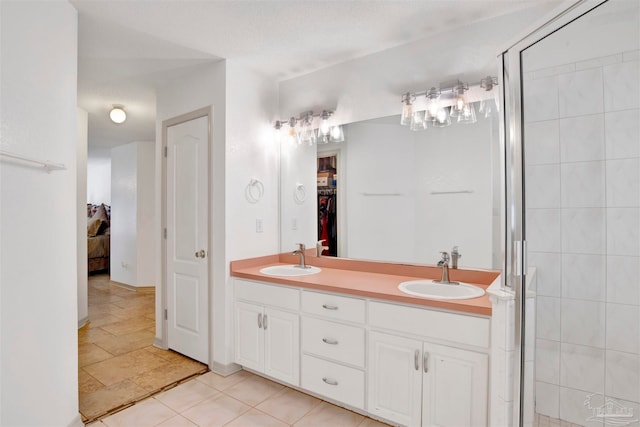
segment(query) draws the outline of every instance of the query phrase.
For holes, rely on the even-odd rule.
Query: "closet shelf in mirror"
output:
[[[337,189],[335,188],[330,188],[328,189],[318,189],[318,195],[325,196],[329,195],[333,195],[337,194]]]

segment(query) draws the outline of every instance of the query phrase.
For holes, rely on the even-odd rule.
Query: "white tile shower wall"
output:
[[[604,425],[589,419],[594,409],[610,398],[627,408],[639,408],[640,402],[640,158],[640,52],[636,50],[533,71],[525,73],[524,91],[527,236],[529,243],[529,265],[537,269],[536,375],[536,412],[583,425]]]

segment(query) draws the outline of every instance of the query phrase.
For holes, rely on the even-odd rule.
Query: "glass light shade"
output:
[[[305,124],[302,128],[299,134],[299,143],[301,144],[305,143],[309,145],[312,145],[316,143],[316,134],[314,130],[311,126],[310,124]]]
[[[467,104],[463,107],[462,111],[458,112],[457,119],[459,123],[471,124],[477,121],[476,117],[475,108],[473,104]]]
[[[328,119],[322,119],[321,122],[318,132],[320,135],[325,136],[329,134],[330,130],[330,126],[328,122]]]
[[[415,111],[412,116],[410,127],[411,131],[416,131],[423,130],[427,129],[427,111]]]
[[[123,108],[123,107],[118,106],[114,106],[110,112],[109,114],[110,118],[114,123],[119,124],[123,123],[126,119],[126,113]]]
[[[344,140],[344,133],[341,125],[336,125],[331,128],[330,135],[330,142],[338,143],[339,142],[343,142]]]
[[[400,124],[403,125],[409,126],[411,124],[413,113],[413,107],[410,102],[410,101],[407,100],[403,105],[402,113],[401,118]]]
[[[451,121],[449,108],[447,107],[443,107],[445,108],[440,108],[434,117],[433,124],[434,127],[446,127],[450,125],[451,125]]]
[[[460,116],[463,112],[465,108],[467,105],[463,96],[459,95],[455,100],[454,104],[451,107],[450,111],[450,115],[452,118],[456,118]]]

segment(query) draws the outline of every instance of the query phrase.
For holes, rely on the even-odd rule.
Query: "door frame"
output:
[[[563,5],[561,10],[556,10],[554,15],[505,48],[497,57],[502,64],[504,112],[502,117],[505,142],[506,167],[505,198],[505,213],[506,225],[504,271],[503,285],[512,290],[515,294],[513,347],[515,351],[516,359],[513,364],[514,371],[512,387],[513,395],[513,425],[523,426],[524,394],[524,366],[526,302],[527,264],[525,217],[526,212],[525,197],[523,120],[522,54],[525,50],[610,0],[574,0]]]
[[[165,231],[167,224],[167,155],[167,145],[168,128],[186,122],[207,116],[208,122],[207,136],[209,151],[209,156],[207,160],[207,180],[211,184],[212,170],[212,156],[213,152],[212,141],[212,130],[213,106],[208,106],[180,115],[162,121],[161,152],[161,205],[160,238],[161,242],[160,259],[160,292],[155,294],[161,301],[155,306],[160,308],[160,313],[156,313],[156,317],[161,315],[161,341],[160,346],[164,349],[169,349],[168,336],[168,321],[166,314],[168,307],[167,274],[167,243]],[[213,341],[212,312],[211,312],[213,293],[211,277],[213,253],[212,249],[211,198],[211,187],[208,193],[206,202],[207,210],[208,246],[206,250],[209,258],[207,276],[208,299],[207,308],[208,335],[207,337],[208,365],[210,369],[213,363],[211,350]]]

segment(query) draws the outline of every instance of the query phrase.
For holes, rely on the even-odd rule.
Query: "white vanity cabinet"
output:
[[[299,336],[299,289],[270,285],[241,280],[235,280],[235,320],[234,324],[235,336],[235,362],[241,365],[292,385],[299,386],[300,347]]]
[[[465,346],[489,342],[489,319],[382,303],[370,302],[370,326],[390,330],[391,333],[372,330],[369,335],[368,404],[367,408],[370,413],[400,424],[410,426],[486,426],[488,403],[488,355],[480,351],[473,351],[426,341],[434,335],[439,336],[444,331],[448,341],[456,341]],[[408,338],[407,334],[421,336],[425,338]],[[472,340],[469,332],[476,335]]]
[[[354,408],[365,409],[365,327],[366,301],[363,299],[319,292],[302,290],[302,349],[301,386],[308,390],[346,404]]]

